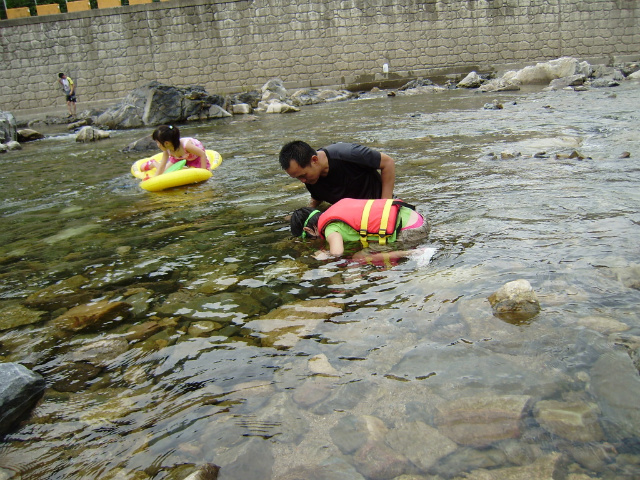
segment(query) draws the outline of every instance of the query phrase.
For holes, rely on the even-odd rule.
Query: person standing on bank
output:
[[[65,94],[69,113],[68,119],[76,116],[76,104],[75,85],[72,79],[62,72],[58,74],[58,81],[62,87],[63,93]]]
[[[311,195],[309,207],[316,208],[324,201],[333,204],[344,198],[371,199],[392,198],[395,181],[395,161],[388,155],[358,144],[346,143],[336,143],[316,150],[303,141],[292,141],[282,147],[279,158],[282,169],[290,176],[303,182]]]

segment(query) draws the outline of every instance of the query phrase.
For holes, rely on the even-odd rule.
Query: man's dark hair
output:
[[[318,153],[311,146],[304,142],[298,140],[290,142],[283,146],[280,152],[279,159],[282,169],[287,170],[290,166],[291,160],[295,160],[301,168],[307,167],[311,162],[311,157]]]
[[[65,74],[61,72],[61,73],[58,74],[59,78],[62,78]]]
[[[314,228],[318,223],[320,212],[310,207],[304,207],[294,211],[291,216],[290,223],[291,232],[293,236],[297,237],[301,236],[304,230],[305,223],[310,215],[314,210],[317,212],[307,223],[306,227]]]

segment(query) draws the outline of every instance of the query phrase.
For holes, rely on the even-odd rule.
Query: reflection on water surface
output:
[[[638,478],[640,413],[637,405],[639,242],[638,85],[629,83],[612,90],[511,92],[488,97],[469,91],[373,98],[308,107],[298,114],[240,117],[183,127],[184,133],[221,152],[224,162],[205,184],[153,194],[141,190],[128,172],[134,160],[119,150],[148,131],[112,132],[112,138],[96,144],[76,144],[70,136],[46,138],[0,158],[3,193],[0,222],[0,360],[23,363],[47,378],[47,392],[31,418],[5,440],[0,452],[0,475],[24,479],[119,478],[182,479],[207,462],[222,465],[221,478],[395,478],[408,473],[427,478],[480,478],[487,469],[499,477],[548,478],[544,472],[562,471],[583,478]],[[432,237],[409,258],[390,266],[339,260],[319,263],[311,255],[321,244],[290,239],[284,216],[307,201],[306,191],[280,170],[276,156],[282,144],[298,137],[318,147],[337,140],[362,143],[390,154],[397,162],[396,194],[430,216]],[[540,299],[543,312],[524,324],[511,324],[494,317],[486,298],[505,282],[528,279]],[[99,323],[70,328],[75,307],[114,309]],[[501,111],[481,108],[496,97],[505,107]]]

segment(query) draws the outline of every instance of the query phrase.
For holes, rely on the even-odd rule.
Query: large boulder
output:
[[[0,142],[5,144],[11,141],[17,140],[17,126],[16,121],[14,117],[11,113],[7,112],[0,112]]]
[[[545,84],[550,82],[555,79],[581,74],[585,76],[591,75],[591,69],[587,62],[579,62],[576,58],[568,57],[564,57],[543,63],[539,63],[533,66],[528,66],[520,70],[508,72],[502,78],[512,83],[517,83],[521,85],[532,84]]]
[[[223,96],[208,94],[203,87],[194,86],[184,88],[164,85],[155,81],[131,91],[122,102],[108,109],[97,118],[96,124],[113,129],[124,129],[184,122],[190,119],[205,119],[210,117],[209,112],[213,104],[222,107],[226,104]]]
[[[2,363],[0,366],[0,435],[5,434],[32,409],[42,396],[45,388],[45,380],[38,374],[17,363]]]

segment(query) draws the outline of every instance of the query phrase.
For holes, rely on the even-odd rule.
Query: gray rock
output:
[[[16,423],[24,417],[39,400],[43,393],[45,388],[45,380],[38,374],[17,363],[2,363],[0,366],[0,435],[7,433]]]
[[[398,89],[401,91],[418,88],[421,87],[429,86],[433,86],[435,85],[432,81],[428,79],[424,79],[423,77],[418,77],[418,78],[407,83]]]
[[[108,131],[102,130],[90,126],[86,126],[81,128],[79,132],[76,135],[76,142],[87,143],[105,139],[110,137],[110,133]]]
[[[457,85],[458,88],[478,88],[484,83],[484,79],[476,72],[472,71],[461,81]]]
[[[230,103],[237,104],[244,103],[250,105],[252,109],[257,107],[262,97],[262,93],[254,90],[255,91],[243,92],[233,96]]]
[[[9,112],[0,112],[0,143],[5,144],[10,141],[14,140],[13,141],[17,140],[17,126],[16,121],[13,115]]]
[[[277,100],[284,101],[287,96],[287,91],[285,87],[282,80],[276,78],[268,81],[262,88],[262,96],[261,100],[264,102],[268,102],[271,100]]]
[[[577,75],[573,75],[552,80],[548,88],[552,90],[559,90],[568,87],[579,86],[583,85],[586,79],[584,75],[580,74],[575,74]]]
[[[123,153],[152,151],[153,150],[157,151],[158,149],[157,145],[150,135],[144,137],[133,142],[123,149]]]
[[[6,145],[7,149],[10,151],[20,150],[22,149],[22,145],[19,142],[12,140],[6,143]]]
[[[21,129],[17,131],[17,141],[22,143],[36,140],[40,139],[45,138],[43,134],[34,130],[30,129]]]
[[[210,118],[210,110],[213,105],[224,106],[226,102],[222,96],[209,94],[201,87],[196,86],[184,88],[164,85],[158,82],[152,82],[134,90],[125,97],[122,102],[108,109],[96,118],[96,123],[111,129],[117,129],[138,128],[144,126],[179,123],[191,118],[196,119]]]
[[[243,103],[232,104],[231,109],[233,114],[251,114],[253,110],[250,104],[244,103]]]

